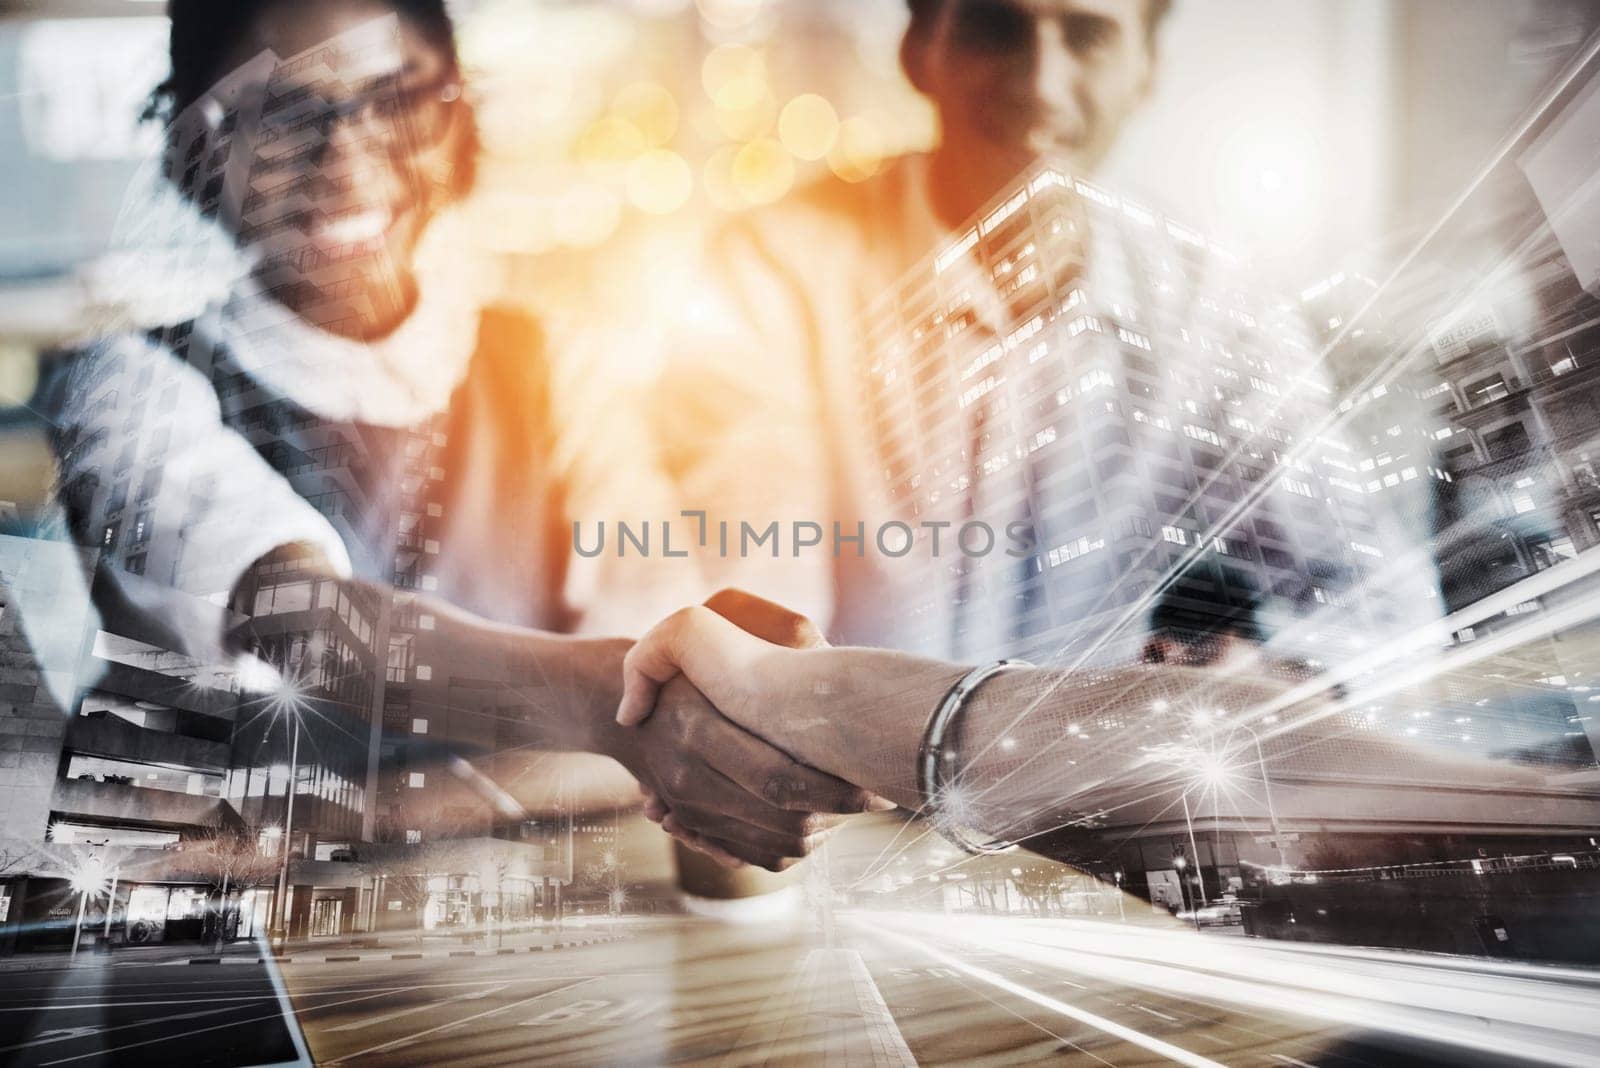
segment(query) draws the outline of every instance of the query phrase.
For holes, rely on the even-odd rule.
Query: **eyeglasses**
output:
[[[450,131],[463,98],[463,87],[457,76],[451,75],[408,87],[395,81],[379,82],[346,99],[331,99],[315,86],[304,86],[269,97],[264,105],[260,130],[261,162],[274,169],[290,169],[319,154],[339,126],[348,124],[357,128],[381,148],[391,153],[422,151],[440,144]]]

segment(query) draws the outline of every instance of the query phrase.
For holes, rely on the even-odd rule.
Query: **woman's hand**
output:
[[[752,635],[706,606],[679,610],[651,630],[626,653],[623,664],[623,693],[615,719],[625,727],[649,723],[662,707],[666,688],[687,680],[729,720],[801,762],[871,790],[882,808],[919,803],[914,771],[921,730],[931,709],[966,669],[887,650],[828,647],[785,648]]]
[[[771,870],[784,870],[814,850],[847,814],[886,809],[893,805],[792,759],[787,753],[728,719],[687,679],[673,678],[652,689],[645,714],[618,721],[633,729],[635,760],[623,760],[641,784],[646,816],[685,844],[731,866],[743,860]],[[694,613],[706,613],[755,646],[779,650],[825,648],[826,642],[811,620],[784,607],[738,590],[719,592]]]

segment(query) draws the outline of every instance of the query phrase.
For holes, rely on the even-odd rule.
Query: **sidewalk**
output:
[[[272,959],[282,964],[350,963],[363,961],[422,960],[501,956],[521,953],[546,952],[619,941],[626,936],[627,921],[621,922],[613,934],[610,924],[567,924],[562,930],[540,929],[485,935],[480,931],[425,937],[420,944],[415,936],[390,933],[382,936],[321,938],[292,942],[275,954],[262,942],[241,942],[228,945],[218,954],[209,945],[196,943],[150,946],[120,946],[108,953],[97,953],[88,947],[81,949],[75,960],[65,951],[26,953],[0,959],[0,972],[22,972],[74,968],[94,968],[108,965],[125,966],[256,964]]]

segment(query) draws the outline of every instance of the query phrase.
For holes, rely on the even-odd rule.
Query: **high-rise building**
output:
[[[867,408],[882,452],[891,507],[909,519],[1029,524],[1038,548],[1024,563],[950,553],[934,567],[956,572],[960,612],[952,624],[936,604],[951,595],[945,582],[908,584],[899,612],[929,622],[916,644],[939,649],[938,627],[954,625],[957,650],[1010,650],[1072,662],[1137,661],[1153,638],[1225,630],[1256,637],[1280,652],[1320,663],[1342,658],[1435,604],[1425,573],[1406,566],[1407,532],[1373,509],[1349,443],[1322,427],[1337,404],[1298,309],[1253,286],[1238,259],[1200,234],[1086,181],[1047,166],[1037,170],[874,307]]]

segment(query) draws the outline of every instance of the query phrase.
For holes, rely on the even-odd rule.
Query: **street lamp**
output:
[[[1258,766],[1260,771],[1269,818],[1271,832],[1281,868],[1287,871],[1288,865],[1283,844],[1283,838],[1272,794],[1268,772],[1259,735],[1248,724],[1238,723],[1233,726],[1245,731],[1252,739],[1257,755]]]
[[[273,935],[281,946],[286,937],[286,925],[289,859],[292,845],[294,809],[298,782],[298,757],[302,714],[311,708],[298,677],[298,658],[281,672],[257,658],[247,658],[246,665],[253,665],[250,687],[268,691],[266,706],[274,719],[282,715],[286,721],[286,729],[290,734],[290,760],[287,768],[285,817],[282,827],[282,848],[274,907]]]
[[[269,837],[281,837],[281,849],[277,888],[274,904],[275,918],[273,928],[279,944],[282,945],[286,938],[286,924],[288,872],[292,841],[295,797],[297,790],[298,754],[301,728],[300,717],[291,711],[288,717],[290,723],[291,739],[290,761],[287,769],[285,818],[282,828],[268,828]]]
[[[1202,905],[1209,904],[1203,881],[1203,871],[1199,863],[1199,855],[1191,812],[1187,797],[1187,790],[1182,795],[1182,801],[1188,835],[1192,852],[1196,859],[1196,882],[1198,886]]]
[[[1173,860],[1174,866],[1177,870],[1180,883],[1180,897],[1182,902],[1189,911],[1197,933],[1201,930],[1198,917],[1198,910],[1193,904],[1192,896],[1186,889],[1186,878],[1187,858],[1180,853],[1174,856]]]
[[[279,873],[275,903],[275,918],[274,929],[281,946],[286,939],[286,917],[288,872],[293,830],[294,807],[297,782],[298,751],[300,738],[300,720],[298,715],[291,714],[291,749],[286,788],[286,807],[283,827]]]
[[[79,948],[87,901],[90,896],[97,896],[105,890],[106,882],[105,866],[98,856],[90,855],[79,864],[70,877],[70,886],[79,896],[79,900],[74,931],[71,955],[75,959]]]

